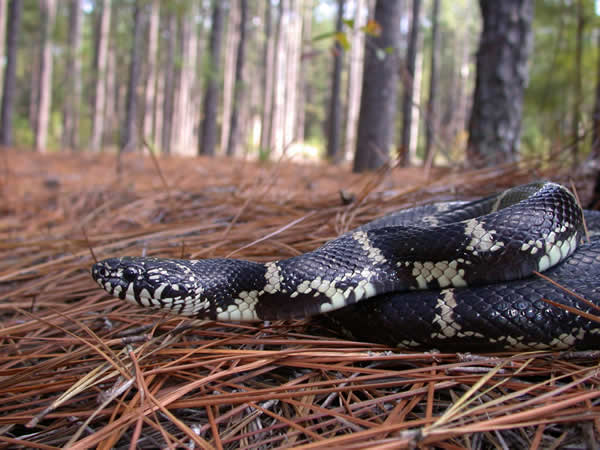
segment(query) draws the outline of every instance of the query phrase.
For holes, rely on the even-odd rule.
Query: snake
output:
[[[176,314],[220,321],[269,321],[321,317],[327,326],[349,338],[410,349],[469,350],[483,351],[585,349],[600,348],[600,240],[596,235],[588,243],[584,237],[584,220],[594,230],[600,230],[600,212],[582,210],[573,194],[565,187],[554,182],[542,181],[514,187],[493,195],[467,202],[446,202],[414,207],[377,219],[327,242],[315,250],[285,259],[262,263],[238,259],[214,258],[192,260],[134,256],[113,257],[95,263],[90,271],[94,280],[111,295],[135,304]]]

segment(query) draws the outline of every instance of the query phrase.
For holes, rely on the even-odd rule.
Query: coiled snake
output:
[[[315,250],[296,257],[264,264],[234,259],[181,260],[146,257],[109,258],[93,265],[92,275],[99,285],[113,296],[144,306],[166,310],[178,314],[221,320],[246,321],[300,318],[325,313],[338,329],[356,338],[399,346],[462,350],[600,348],[600,323],[590,316],[599,312],[593,307],[600,305],[600,239],[583,244],[583,214],[572,194],[566,188],[554,183],[546,182],[519,186],[493,196],[467,203],[440,204],[416,208],[383,218],[347,233]],[[559,283],[585,297],[591,304],[532,274],[544,271]],[[581,310],[583,314],[573,313],[545,302],[544,297]],[[586,218],[600,225],[600,215],[586,212]]]

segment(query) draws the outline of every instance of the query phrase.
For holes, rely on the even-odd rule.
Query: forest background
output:
[[[278,157],[285,152],[307,160],[354,161],[355,171],[377,167],[393,157],[403,165],[425,163],[450,164],[467,161],[473,165],[488,165],[525,156],[544,157],[568,148],[567,156],[572,163],[600,155],[593,132],[599,111],[600,43],[597,6],[593,0],[513,0],[500,2],[467,0],[448,2],[437,0],[388,1],[348,0],[211,1],[207,0],[13,0],[0,2],[0,46],[2,101],[0,144],[47,151],[140,151],[146,141],[164,154],[247,155],[264,160]],[[495,72],[477,82],[477,62],[493,61]],[[486,30],[500,40],[485,47]],[[476,82],[489,89],[477,97]],[[367,93],[374,90],[384,97],[377,99]],[[494,113],[504,110],[504,118]]]

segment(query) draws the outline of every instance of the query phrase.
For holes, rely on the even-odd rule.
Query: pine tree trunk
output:
[[[479,0],[483,18],[483,26],[477,58],[476,81],[474,98],[469,127],[469,140],[467,148],[467,160],[475,167],[489,166],[516,160],[520,137],[523,96],[528,74],[527,62],[532,44],[532,32],[531,28],[534,12],[534,0]]]
[[[40,55],[40,72],[38,106],[35,131],[35,149],[44,153],[47,149],[48,128],[51,106],[52,82],[52,36],[54,25],[56,6],[55,0],[40,0],[40,6],[42,13],[40,28],[41,28]]]
[[[138,137],[137,120],[138,110],[136,90],[139,83],[140,73],[140,56],[142,40],[142,0],[136,0],[134,8],[134,19],[133,41],[130,58],[128,85],[127,89],[125,122],[124,123],[120,148],[120,152],[128,152],[136,150],[138,146]]]
[[[598,33],[596,45],[597,63],[595,101],[592,120],[592,145],[590,159],[597,162],[600,161],[600,33]],[[586,206],[591,209],[596,209],[600,208],[600,167],[597,166],[594,168],[596,172],[594,189],[590,203]]]
[[[439,43],[439,31],[438,24],[440,0],[433,0],[432,6],[431,19],[432,26],[431,45],[430,76],[429,91],[427,107],[426,128],[426,137],[424,157],[424,164],[430,167],[434,154],[432,150],[434,138],[437,128],[437,110],[436,106],[437,102],[438,63]]]
[[[361,29],[365,24],[367,16],[364,12],[365,6],[365,0],[357,0],[355,10],[354,21],[349,59],[348,80],[346,129],[345,134],[345,159],[351,159],[356,143],[356,136],[362,84],[362,73],[364,58],[364,39],[365,33]]]
[[[8,14],[7,8],[8,2],[6,1],[0,1],[0,61],[4,61],[5,55],[5,40],[6,32],[7,12]],[[2,98],[4,74],[4,70],[0,69],[0,99]]]
[[[263,55],[263,65],[262,69],[263,83],[262,89],[264,101],[261,118],[260,151],[267,154],[270,150],[270,139],[273,92],[274,64],[274,46],[275,42],[272,36],[272,6],[270,1],[265,2],[265,17]]]
[[[328,129],[327,156],[330,161],[335,163],[339,162],[341,151],[342,113],[341,109],[341,80],[344,52],[343,48],[337,40],[334,49],[334,65],[332,73],[330,102],[329,106]],[[336,32],[341,34],[343,24],[344,6],[345,0],[338,0],[338,8],[336,22]]]
[[[118,129],[119,117],[123,117],[120,113],[120,107],[119,103],[124,103],[118,101],[122,96],[120,92],[122,88],[118,83],[117,79],[116,58],[117,60],[116,51],[112,45],[108,48],[106,69],[105,106],[103,115],[103,121],[104,125],[102,138],[104,143],[103,146],[105,147],[109,144],[118,148]]]
[[[147,51],[146,55],[147,73],[145,92],[143,123],[143,134],[144,138],[151,140],[155,137],[153,131],[154,103],[156,94],[157,64],[158,39],[159,23],[159,11],[160,5],[159,0],[153,0],[150,4],[148,31]]]
[[[8,21],[6,43],[6,61],[3,90],[2,105],[0,123],[0,145],[7,146],[13,145],[13,121],[16,79],[18,41],[20,33],[21,24],[22,0],[11,0],[8,9]]]
[[[235,71],[237,52],[236,53],[239,37],[239,2],[233,0],[229,5],[229,9],[225,47],[225,61],[223,85],[223,102],[222,123],[220,141],[220,147],[226,153],[230,132],[230,120],[234,93]]]
[[[284,84],[283,83],[285,97],[283,114],[284,132],[284,148],[287,148],[290,144],[296,140],[296,119],[298,91],[297,87],[301,53],[302,33],[302,20],[303,16],[301,13],[303,0],[290,0],[290,8],[289,21],[288,25],[285,29],[286,37],[285,67]]]
[[[214,156],[217,144],[217,126],[218,104],[220,91],[219,87],[219,83],[221,71],[221,60],[224,19],[224,10],[222,0],[213,0],[212,24],[211,25],[209,62],[206,77],[206,86],[204,100],[201,140],[201,144],[199,150],[199,154]]]
[[[40,71],[41,61],[39,56],[40,52],[39,40],[35,42],[32,42],[26,52],[30,53],[27,60],[31,61],[31,69],[29,79],[30,84],[28,118],[31,129],[35,131],[37,121],[39,98]],[[40,33],[41,29],[36,32]]]
[[[180,43],[181,62],[176,85],[175,104],[173,122],[176,126],[177,132],[172,135],[171,152],[179,154],[195,154],[197,145],[191,145],[191,136],[193,131],[194,115],[193,107],[194,99],[194,92],[193,85],[195,77],[197,42],[197,36],[195,24],[196,12],[197,14],[196,5],[192,3],[190,9],[182,19]]]
[[[398,63],[398,47],[400,39],[401,2],[382,0],[377,0],[375,8],[375,21],[381,25],[381,34],[377,37],[367,36],[365,44],[365,61],[364,65],[362,95],[353,170],[357,172],[378,168],[388,161],[390,149],[393,144],[397,97]],[[393,52],[385,52],[386,48],[393,48]]]
[[[403,107],[402,128],[400,151],[400,164],[406,167],[410,162],[410,155],[413,125],[413,104],[416,98],[415,94],[416,78],[416,69],[418,46],[420,30],[420,18],[421,0],[413,0],[412,13],[412,20],[406,59],[406,75],[404,79]]]
[[[582,98],[582,53],[583,35],[584,21],[583,0],[577,0],[576,11],[577,28],[576,33],[575,66],[575,85],[572,125],[572,139],[573,141],[571,150],[573,158],[573,164],[577,166],[579,159],[579,149],[581,112]]]
[[[271,141],[269,146],[272,155],[280,156],[283,150],[284,144],[284,123],[283,119],[285,103],[285,74],[285,58],[286,48],[285,35],[283,31],[283,17],[287,9],[287,0],[280,0],[278,6],[278,15],[275,33],[273,79],[271,120],[269,125]]]
[[[471,64],[471,56],[472,50],[470,44],[471,39],[469,33],[462,30],[455,39],[453,55],[454,57],[454,67],[452,74],[451,89],[444,117],[444,122],[447,132],[445,139],[449,142],[454,142],[458,134],[463,132],[467,128],[468,110],[471,98],[466,92],[469,81],[469,67]]]
[[[288,56],[286,80],[286,107],[284,116],[286,125],[285,145],[288,146],[292,143],[297,140],[296,129],[297,114],[298,94],[298,82],[300,70],[303,20],[302,7],[304,0],[290,0],[291,27],[285,31],[288,33],[287,41],[288,47],[287,58]]]
[[[155,145],[160,148],[162,144],[163,121],[163,117],[165,93],[165,71],[164,66],[161,62],[158,67],[157,74],[156,97],[154,103],[154,111],[153,115],[154,119],[154,129],[153,133]]]
[[[235,155],[240,144],[239,118],[242,100],[245,92],[243,69],[244,70],[248,8],[247,0],[240,0],[240,13],[239,36],[237,50],[235,74],[234,95],[231,113],[229,136],[226,153],[229,156]]]
[[[106,110],[107,74],[107,66],[108,44],[110,28],[111,4],[111,0],[102,0],[100,16],[97,26],[95,59],[94,64],[95,84],[94,88],[95,92],[93,105],[92,134],[90,146],[93,151],[97,152],[101,150],[104,132],[104,119]],[[113,91],[109,91],[111,95]]]
[[[600,161],[600,33],[597,33],[596,51],[597,65],[596,81],[595,102],[592,120],[592,124],[593,128],[592,133],[592,153],[593,157],[596,161]],[[600,179],[599,177],[598,192],[600,195]]]
[[[422,34],[420,35],[417,45],[417,53],[415,63],[415,74],[413,80],[413,96],[411,118],[411,128],[408,157],[405,165],[409,165],[416,161],[419,136],[421,105],[420,103],[423,73],[423,49]]]
[[[65,85],[73,89],[70,94],[65,98],[63,108],[63,123],[62,148],[78,149],[79,143],[78,135],[79,129],[79,121],[81,93],[81,27],[82,17],[81,0],[71,0],[69,6],[69,46],[67,60],[67,71]]]
[[[296,126],[295,137],[298,142],[303,142],[305,138],[305,132],[307,96],[307,76],[306,76],[308,64],[302,64],[304,47],[302,43],[311,42],[312,35],[313,2],[309,1],[304,3],[302,15],[302,33],[299,51],[300,51],[300,60],[299,64],[297,89],[296,116]]]
[[[171,13],[168,18],[167,33],[167,57],[165,70],[164,91],[164,102],[162,132],[162,151],[166,154],[171,154],[171,141],[174,107],[175,85],[175,61],[177,50],[177,17]]]

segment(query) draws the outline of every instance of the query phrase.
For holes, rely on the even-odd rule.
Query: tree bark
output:
[[[378,37],[368,36],[365,43],[365,61],[364,65],[362,94],[353,171],[358,172],[378,168],[388,161],[390,149],[393,144],[397,97],[398,63],[398,47],[400,36],[401,2],[395,1],[378,0],[375,7],[375,21],[381,25],[381,33]],[[389,47],[394,50],[386,52]]]
[[[165,70],[164,91],[164,105],[163,114],[162,137],[162,149],[165,154],[171,154],[171,140],[173,117],[175,89],[174,83],[175,61],[177,49],[177,17],[172,13],[168,17],[167,34],[167,57]]]
[[[420,18],[421,0],[413,0],[411,28],[409,38],[406,61],[406,70],[404,80],[403,107],[402,128],[400,151],[400,164],[406,167],[410,162],[410,155],[413,125],[413,105],[415,101],[416,71],[416,67],[419,37],[420,31]]]
[[[285,95],[284,123],[285,125],[284,148],[288,146],[297,139],[296,131],[296,127],[298,96],[298,83],[300,68],[303,19],[302,10],[303,0],[290,0],[290,16],[289,26],[285,28],[287,48],[286,55],[286,65],[284,89]]]
[[[600,33],[597,33],[596,53],[597,63],[596,84],[595,99],[595,103],[593,112],[592,123],[593,128],[592,133],[592,153],[595,160],[600,162]],[[600,198],[600,177],[598,183],[598,192]]]
[[[270,140],[268,145],[270,153],[278,156],[283,145],[283,135],[282,110],[284,107],[284,97],[282,96],[283,90],[281,87],[281,78],[282,64],[284,49],[283,17],[286,11],[287,5],[287,0],[280,0],[277,9],[277,18],[275,28],[273,66],[273,81],[271,93],[271,106],[270,123],[268,124]]]
[[[265,31],[263,50],[263,69],[262,67],[263,84],[262,88],[264,101],[261,117],[260,151],[266,154],[270,152],[271,133],[271,127],[270,127],[272,111],[273,91],[274,67],[274,59],[275,41],[272,37],[272,6],[270,1],[265,2],[265,23],[264,27]]]
[[[6,21],[7,23],[7,8],[8,2],[6,1],[0,1],[0,61],[4,61],[5,53]],[[4,74],[4,70],[0,69],[0,99],[2,98],[3,88]]]
[[[72,92],[65,97],[63,108],[63,125],[62,144],[63,148],[77,149],[79,146],[78,131],[79,133],[79,121],[81,94],[81,60],[80,56],[81,44],[81,27],[82,17],[81,0],[71,0],[69,6],[69,46],[67,58],[67,71],[65,85],[72,88]]]
[[[532,32],[531,28],[534,12],[534,0],[479,0],[483,18],[483,26],[477,58],[477,68],[474,98],[469,127],[469,139],[467,149],[467,158],[472,166],[483,167],[516,160],[520,137],[523,95],[528,76],[527,62],[532,44]]]
[[[357,0],[356,3],[349,60],[348,79],[347,108],[345,139],[345,148],[344,153],[346,159],[351,159],[353,150],[356,144],[356,135],[361,94],[362,82],[362,73],[364,58],[364,41],[365,33],[361,29],[365,24],[367,17],[364,10],[366,6],[364,0]]]
[[[424,156],[424,164],[429,166],[433,157],[432,147],[434,138],[437,128],[437,107],[436,109],[437,99],[438,65],[439,41],[439,31],[438,24],[440,0],[433,0],[432,6],[431,19],[432,26],[431,43],[430,77],[428,101],[427,106],[426,137]]]
[[[211,25],[209,62],[206,77],[206,85],[204,98],[201,141],[199,150],[199,154],[214,156],[217,144],[217,126],[218,104],[220,91],[219,87],[219,83],[221,71],[221,63],[222,43],[224,20],[224,10],[222,0],[213,0],[212,24]]]
[[[299,67],[297,76],[298,78],[296,92],[297,96],[295,118],[295,139],[300,142],[303,142],[305,138],[306,112],[308,84],[307,81],[307,74],[308,64],[303,64],[304,43],[311,42],[312,36],[312,30],[313,4],[312,0],[303,3],[302,14],[302,30],[299,47]]]
[[[98,152],[102,147],[102,143],[104,131],[104,120],[106,105],[106,97],[107,83],[106,79],[107,73],[107,66],[108,44],[110,27],[111,5],[111,0],[101,0],[101,11],[98,24],[97,23],[96,49],[94,65],[95,81],[95,90],[93,107],[92,134],[90,146],[93,151]]]
[[[283,17],[287,12],[288,4],[288,0],[280,0],[277,9],[278,12],[275,33],[273,77],[272,102],[271,121],[269,125],[271,141],[269,146],[272,155],[279,156],[284,148],[284,122],[283,118],[285,105],[285,90],[284,86],[285,78],[284,72],[285,66],[285,53],[287,48],[286,43],[285,34],[283,30]]]
[[[197,52],[197,36],[195,22],[197,14],[196,4],[190,3],[185,15],[181,18],[180,37],[180,47],[181,63],[177,75],[175,102],[173,121],[177,128],[177,132],[171,135],[171,152],[179,154],[196,154],[197,145],[192,145],[194,117],[197,110],[193,108],[195,93],[193,87],[194,86]]]
[[[105,104],[103,115],[103,134],[102,138],[105,146],[109,144],[118,148],[118,142],[119,118],[123,116],[120,104],[125,102],[119,100],[122,96],[123,87],[118,83],[117,76],[117,60],[116,51],[113,45],[110,45],[108,49],[106,69]]]
[[[284,129],[283,144],[282,150],[288,147],[297,138],[296,133],[296,119],[298,95],[298,78],[301,54],[302,32],[302,23],[303,15],[301,15],[303,0],[290,0],[289,15],[289,20],[287,25],[284,30],[286,35],[285,42],[285,67],[283,72],[284,76],[282,85],[285,97],[284,101],[283,118]]]
[[[327,154],[328,159],[332,162],[337,163],[340,159],[342,123],[341,92],[341,79],[344,54],[344,50],[340,43],[336,40],[334,47],[334,64],[332,73],[330,102],[329,106],[328,129]],[[344,4],[346,0],[338,0],[338,8],[336,22],[336,32],[341,34],[343,25]]]
[[[147,74],[145,90],[143,124],[143,136],[147,139],[151,140],[155,137],[153,120],[154,114],[154,103],[156,94],[157,64],[158,37],[159,25],[159,13],[160,5],[159,0],[153,0],[150,4],[148,31],[147,53],[146,54]]]
[[[157,75],[156,96],[154,103],[154,141],[156,146],[159,147],[162,145],[163,122],[163,115],[165,96],[165,71],[164,64],[160,63],[158,67]]]
[[[39,99],[40,70],[41,62],[39,57],[40,51],[39,39],[36,41],[32,42],[30,46],[25,50],[29,53],[28,58],[31,63],[31,68],[29,78],[30,85],[28,117],[29,123],[32,130],[36,129]],[[37,30],[37,35],[41,30]]]
[[[592,118],[592,139],[590,160],[596,162],[596,165],[600,160],[600,33],[597,33],[596,50],[597,65],[596,74],[595,103]],[[596,209],[600,208],[600,167],[597,165],[593,169],[596,171],[594,189],[591,199],[587,207],[591,209]]]
[[[136,0],[134,8],[134,21],[133,40],[130,57],[129,73],[126,103],[126,113],[120,149],[121,152],[129,152],[137,149],[138,143],[137,114],[138,114],[136,89],[139,83],[140,73],[140,57],[142,38],[142,0]]]
[[[467,128],[468,116],[468,110],[471,98],[466,92],[470,74],[469,68],[471,63],[471,57],[470,34],[464,30],[457,30],[455,34],[452,53],[453,57],[452,71],[451,75],[450,90],[444,107],[443,122],[445,134],[444,139],[448,142],[455,142],[458,134],[463,132]]]
[[[237,50],[234,91],[234,95],[231,113],[229,136],[226,153],[229,157],[235,154],[240,144],[239,125],[239,118],[241,105],[245,90],[243,73],[245,60],[245,50],[247,25],[248,7],[247,0],[240,0],[240,13],[239,38]]]
[[[40,6],[42,14],[41,22],[40,26],[41,30],[40,53],[40,74],[38,96],[38,105],[35,132],[35,149],[44,153],[47,149],[48,127],[51,106],[52,84],[52,35],[54,24],[56,5],[55,0],[40,0]]]
[[[230,121],[234,90],[234,81],[238,38],[239,40],[239,3],[236,1],[230,1],[226,29],[224,64],[223,91],[223,102],[222,121],[220,141],[220,147],[224,153],[226,153],[230,131]]]
[[[8,9],[8,21],[6,43],[6,63],[3,90],[0,130],[0,145],[7,146],[13,145],[13,125],[14,103],[16,80],[16,73],[18,42],[21,24],[22,0],[11,0]]]
[[[583,40],[584,18],[584,9],[582,0],[577,0],[576,11],[577,26],[576,33],[575,66],[574,83],[575,81],[574,92],[573,116],[572,121],[572,139],[573,141],[571,150],[573,158],[573,164],[577,165],[579,161],[579,148],[580,132],[579,132],[581,117],[582,93],[582,48]]]

